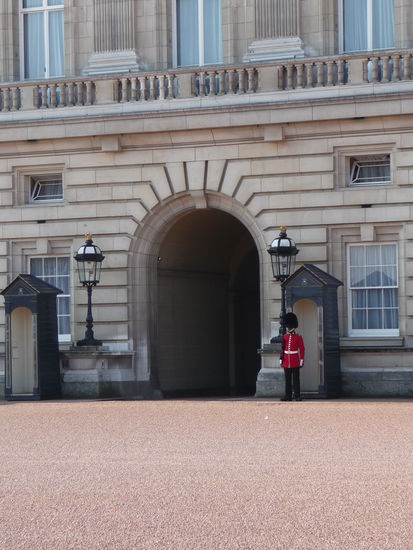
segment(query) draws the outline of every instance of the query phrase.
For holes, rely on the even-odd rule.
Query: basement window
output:
[[[349,186],[355,186],[378,185],[387,185],[391,183],[390,158],[390,154],[382,154],[380,155],[372,155],[350,158],[350,177]]]
[[[63,188],[61,175],[49,175],[45,176],[30,176],[30,203],[37,203],[49,201],[59,201],[63,200]]]

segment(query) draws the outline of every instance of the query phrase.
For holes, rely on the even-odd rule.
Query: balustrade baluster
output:
[[[245,69],[240,69],[238,75],[239,73],[239,93],[245,93],[246,91],[246,74]]]
[[[199,74],[199,95],[201,96],[205,96],[205,88],[206,90],[205,81],[205,72],[201,71]]]
[[[125,103],[128,102],[128,83],[129,79],[124,77],[125,78],[121,78],[121,103]]]
[[[78,106],[82,106],[83,105],[84,95],[84,82],[82,81],[80,81],[76,83],[77,87],[77,101],[76,105]]]
[[[158,77],[159,87],[159,98],[160,100],[164,100],[166,97],[166,93],[165,84],[166,76],[164,75],[162,75]]]
[[[297,88],[302,88],[303,86],[303,76],[304,64],[300,63],[296,65],[297,71]]]
[[[382,62],[382,72],[383,70],[382,82],[389,82],[390,78],[390,66],[389,62],[390,58],[389,56],[384,56],[381,58]]]
[[[401,56],[397,54],[396,55],[392,55],[391,58],[393,62],[393,70],[392,81],[396,81],[400,80],[400,62]]]
[[[306,87],[310,88],[313,87],[313,63],[307,63],[305,64],[306,76]]]
[[[254,93],[255,91],[255,68],[249,68],[247,69],[248,75],[248,88],[247,92],[250,93]]]
[[[403,55],[403,80],[410,80],[411,76],[411,57],[409,53],[407,53]]]
[[[157,78],[153,75],[152,74],[149,78],[149,98],[150,100],[154,100],[155,98],[155,78]]]
[[[372,81],[373,83],[377,83],[379,80],[379,59],[378,57],[374,57],[372,60]]]
[[[137,99],[137,79],[136,77],[132,77],[130,80],[131,84],[131,101],[135,102]]]
[[[75,100],[75,84],[72,80],[68,85],[68,105],[70,106],[74,106]]]
[[[12,111],[16,111],[19,110],[19,88],[17,87],[13,87],[11,88],[12,98]]]
[[[174,89],[174,85],[175,75],[173,74],[169,74],[168,77],[168,98],[173,100],[175,92]]]
[[[224,70],[220,70],[219,72],[218,70],[219,80],[219,90],[218,95],[221,95],[225,94],[225,72]]]
[[[316,86],[319,87],[323,87],[324,85],[324,62],[318,62],[316,63],[317,71],[317,77]]]
[[[292,63],[287,66],[287,88],[288,90],[293,89],[293,75],[294,67]]]
[[[138,99],[143,102],[146,98],[146,81],[145,77],[139,77],[138,76],[137,81],[139,85],[138,95]]]
[[[334,80],[334,76],[335,62],[333,61],[328,61],[327,64],[327,86],[334,86],[335,84]]]
[[[216,71],[211,71],[208,73],[209,79],[209,95],[213,96],[216,92],[215,72]]]
[[[34,85],[32,89],[33,95],[32,99],[33,101],[33,108],[34,106],[37,110],[39,107],[39,93],[40,89],[39,86]]]
[[[337,64],[338,70],[338,84],[344,84],[344,72],[345,62],[343,59],[339,59]]]
[[[235,69],[231,69],[229,72],[229,90],[228,90],[230,94],[235,94],[236,92],[236,81],[235,76],[236,78],[236,73]]]
[[[66,86],[64,82],[59,82],[58,86],[59,88],[59,101],[58,106],[59,108],[67,106],[66,105]]]
[[[42,86],[41,84],[41,109],[45,109],[48,107],[47,102],[47,91],[48,87],[47,84],[43,84]]]
[[[369,81],[368,74],[368,69],[369,59],[365,59],[367,60],[363,60],[362,64],[363,80],[364,82],[368,82]]]
[[[10,88],[6,87],[8,88],[3,88],[3,111],[9,111],[10,107]]]
[[[94,83],[91,81],[87,81],[86,84],[86,100],[85,105],[88,106],[92,105],[93,103],[93,87]]]
[[[57,96],[56,91],[57,85],[53,83],[52,83],[49,88],[50,90],[50,107],[52,108],[56,108],[57,104]]]

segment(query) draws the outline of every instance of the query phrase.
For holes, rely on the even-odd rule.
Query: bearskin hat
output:
[[[289,328],[297,328],[298,326],[298,320],[296,315],[292,312],[288,312],[285,316],[285,326]]]

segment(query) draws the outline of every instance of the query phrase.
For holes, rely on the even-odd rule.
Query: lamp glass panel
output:
[[[100,280],[101,262],[96,262],[96,268],[95,277],[95,281],[98,283]]]
[[[80,282],[83,283],[86,281],[85,268],[85,262],[81,261],[78,261],[77,264],[78,268],[79,278]]]
[[[93,282],[96,280],[95,276],[96,266],[96,262],[92,261],[86,261],[85,263],[86,277],[87,282]]]

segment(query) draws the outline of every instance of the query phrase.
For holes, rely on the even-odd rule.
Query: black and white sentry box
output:
[[[303,335],[306,351],[305,365],[301,372],[302,386],[303,392],[317,397],[338,397],[341,393],[341,377],[337,290],[343,283],[318,267],[312,264],[305,264],[281,284],[285,287],[287,309],[294,311],[298,318],[299,324],[298,331]]]
[[[6,329],[5,398],[9,400],[34,400],[60,397],[60,379],[57,316],[56,297],[62,291],[34,276],[27,274],[20,274],[1,292],[5,300]]]

